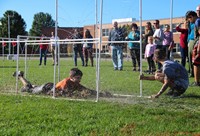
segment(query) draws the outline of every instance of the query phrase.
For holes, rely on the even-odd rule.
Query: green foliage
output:
[[[10,19],[10,37],[12,38],[16,38],[18,34],[19,35],[25,35],[27,34],[26,29],[26,24],[24,20],[16,11],[8,10],[4,13],[4,15],[0,20],[1,23],[0,28],[1,32],[0,30],[0,37],[8,37],[8,16]]]
[[[32,24],[32,28],[30,30],[29,35],[34,36],[41,36],[41,34],[42,28],[47,27],[51,27],[55,26],[55,22],[52,18],[52,16],[48,13],[38,12],[40,13],[38,13],[34,15],[34,19]]]
[[[176,99],[168,97],[163,94],[160,98],[154,100],[141,97],[124,98],[119,101],[115,98],[105,99],[100,99],[99,102],[89,101],[71,101],[65,98],[58,98],[54,99],[49,96],[45,97],[40,95],[16,94],[13,95],[14,89],[11,94],[4,94],[1,92],[9,92],[15,85],[15,78],[11,77],[12,73],[16,68],[16,63],[12,61],[4,61],[1,63],[0,92],[0,135],[39,135],[43,136],[50,135],[59,135],[64,136],[79,135],[104,136],[102,135],[117,136],[128,136],[133,135],[137,136],[150,135],[200,135],[200,126],[199,122],[200,118],[200,102],[199,100],[200,96],[199,87],[189,87],[183,98],[178,98]],[[139,82],[138,78],[139,72],[132,72],[131,61],[124,61],[124,71],[113,71],[112,63],[109,59],[105,60],[102,57],[100,72],[100,89],[104,91],[109,91],[113,93],[132,93],[139,94]],[[39,61],[40,60],[35,59],[27,62],[28,80],[35,84],[41,84],[47,82],[53,82],[53,68],[49,59],[46,66],[37,66]],[[78,67],[83,71],[84,75],[83,74],[82,84],[90,88],[95,89],[95,67],[82,67]],[[144,81],[143,84],[143,94],[144,96],[156,93],[160,89],[161,84],[156,82]],[[61,60],[60,70],[61,74],[61,79],[67,77],[69,71],[73,66],[73,60],[65,58]],[[24,61],[19,61],[20,70],[24,70]],[[146,62],[143,65],[143,69],[147,68]],[[77,64],[81,65],[80,59]],[[8,90],[2,90],[6,88]]]

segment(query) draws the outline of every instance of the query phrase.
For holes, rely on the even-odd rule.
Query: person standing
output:
[[[119,43],[109,43],[108,46],[111,46],[112,57],[113,67],[114,65],[114,70],[121,70],[119,71],[123,70],[123,54],[122,45]],[[119,28],[118,27],[118,22],[114,22],[113,24],[113,28],[112,29],[109,33],[108,41],[121,41],[122,39],[122,32],[121,34],[122,30]]]
[[[154,33],[151,22],[147,22],[145,28],[145,33],[141,36],[143,36],[143,52],[145,52],[145,48],[148,43],[148,38],[149,36],[153,36]]]
[[[41,43],[40,46],[40,60],[39,67],[42,63],[42,58],[44,55],[44,65],[46,65],[47,55],[48,44],[43,44],[45,42],[42,41],[42,44]],[[41,40],[44,40],[45,40],[45,35],[43,34],[42,33]]]
[[[85,65],[87,68],[88,64],[88,56],[90,59],[92,68],[94,66],[93,57],[93,43],[88,43],[86,42],[91,42],[94,40],[86,40],[83,46],[83,52],[85,59]],[[85,40],[86,39],[92,39],[93,38],[89,30],[87,28],[84,35]]]
[[[181,63],[185,68],[186,63],[186,59],[188,55],[188,48],[187,44],[188,44],[187,40],[188,34],[188,28],[187,30],[188,26],[188,22],[187,19],[183,22],[185,23],[179,23],[176,27],[176,31],[180,32],[181,33],[180,36],[180,45],[181,59]],[[180,28],[181,24],[184,24],[185,27],[184,28]]]
[[[188,29],[188,40],[187,38],[188,44],[188,53],[189,65],[189,69],[190,77],[194,77],[194,74],[192,60],[192,53],[195,43],[195,22],[197,18],[197,15],[195,11],[189,11],[186,13],[186,17],[189,22]]]
[[[170,59],[170,53],[172,53],[173,47],[174,45],[173,34],[170,30],[170,26],[168,24],[166,25],[165,26],[164,36],[163,43],[163,47],[166,51],[167,59]]]
[[[59,40],[59,39],[58,35],[57,38],[55,38],[54,33],[55,32],[51,32],[51,39],[50,37],[51,43],[51,51],[53,62],[52,66],[53,65],[56,65],[54,64],[58,65],[58,53],[59,43],[54,40]]]
[[[199,37],[198,28],[199,26],[200,28],[200,6],[199,4],[196,8],[197,17],[198,17],[195,22],[195,38]]]
[[[148,44],[146,45],[144,58],[146,58],[148,63],[148,71],[145,71],[150,74],[150,73],[154,73],[156,70],[155,63],[153,59],[154,52],[156,48],[156,46],[157,45],[153,44],[153,36],[149,36],[148,39]]]
[[[73,44],[74,58],[74,65],[77,66],[77,60],[78,52],[80,57],[81,58],[82,64],[82,66],[84,66],[84,62],[83,51],[83,45],[80,43],[76,43],[74,44]],[[73,36],[73,39],[82,39],[83,37],[81,33],[76,29],[75,28],[75,32]],[[75,42],[79,42],[81,41],[77,41]]]
[[[197,29],[199,34],[199,37],[197,37],[197,41],[194,47],[192,54],[192,61],[194,69],[194,80],[195,82],[190,85],[193,86],[200,86],[200,37],[199,39],[200,35],[200,25]]]
[[[196,8],[196,12],[199,19],[200,17],[200,6],[199,4]]]
[[[138,67],[138,71],[140,71],[140,47],[139,43],[137,43],[129,42],[128,44],[128,48],[129,48],[132,60],[133,69],[131,70],[136,71],[136,62],[137,60]],[[140,37],[140,31],[139,33],[137,24],[133,23],[132,22],[131,29],[132,31],[129,33],[126,39],[129,41],[139,41]]]
[[[154,24],[153,22],[155,30],[153,36],[154,40],[154,44],[156,44],[156,48],[160,49],[163,48],[163,44],[162,46],[163,43],[164,35],[163,31],[160,27],[160,21],[159,20],[155,20]],[[158,68],[160,70],[162,66],[161,63],[157,62]]]

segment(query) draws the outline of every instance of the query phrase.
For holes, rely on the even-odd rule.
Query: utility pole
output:
[[[10,15],[8,13],[8,38],[10,42]],[[10,57],[10,53],[11,45],[9,41],[9,43],[9,55]]]
[[[9,50],[8,59],[10,59],[11,49],[11,44],[10,40],[11,42],[10,37],[10,17],[13,17],[13,13],[11,16],[8,12],[8,34],[9,44],[8,42],[9,46]]]

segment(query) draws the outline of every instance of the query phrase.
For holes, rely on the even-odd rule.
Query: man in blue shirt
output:
[[[188,53],[189,63],[189,67],[190,77],[194,77],[193,67],[192,60],[192,53],[194,46],[195,42],[194,44],[195,40],[195,22],[197,19],[198,18],[196,12],[194,11],[189,11],[186,13],[186,17],[189,22],[188,31]]]
[[[165,50],[161,49],[156,49],[154,53],[154,55],[155,61],[160,62],[162,65],[163,66],[161,71],[157,71],[154,76],[148,76],[140,75],[140,80],[156,80],[162,82],[163,84],[160,90],[157,94],[150,96],[153,98],[158,98],[162,93],[166,91],[168,87],[171,89],[167,94],[172,96],[175,97],[179,96],[185,92],[188,87],[189,83],[188,74],[186,69],[180,64],[176,62],[169,60],[166,59],[166,54]]]
[[[112,54],[112,58],[114,69],[115,70],[121,70],[119,71],[123,70],[123,52],[121,43],[110,43],[107,45],[111,46]],[[121,34],[122,30],[119,28],[118,27],[118,22],[114,22],[113,27],[114,28],[110,31],[108,41],[122,41],[122,32]]]

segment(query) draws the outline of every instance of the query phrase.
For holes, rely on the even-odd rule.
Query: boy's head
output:
[[[197,18],[197,13],[194,11],[188,11],[185,16],[186,16],[186,18],[190,23],[194,23]]]
[[[166,51],[162,49],[156,49],[154,52],[154,57],[155,61],[159,61],[167,59],[166,58]]]
[[[83,75],[82,71],[77,68],[73,68],[69,71],[71,72],[69,73],[71,81],[76,82],[80,83],[78,82],[80,82]]]

